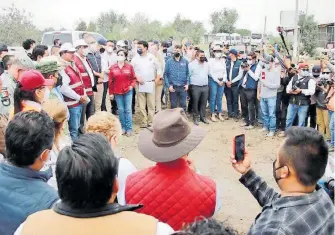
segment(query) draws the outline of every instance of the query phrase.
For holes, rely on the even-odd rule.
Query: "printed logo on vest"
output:
[[[265,74],[264,70],[261,74],[262,81],[263,80],[265,80]]]

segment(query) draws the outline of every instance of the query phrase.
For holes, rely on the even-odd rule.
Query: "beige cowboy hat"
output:
[[[144,157],[155,162],[170,162],[179,159],[193,150],[203,139],[206,133],[204,129],[196,126],[191,126],[183,109],[177,108],[173,109],[164,110],[155,115],[153,121],[153,127],[141,131],[138,144],[139,149]]]

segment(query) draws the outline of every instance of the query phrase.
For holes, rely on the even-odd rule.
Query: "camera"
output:
[[[243,69],[249,67],[249,65],[245,60],[241,65],[242,70]]]
[[[317,84],[319,86],[325,86],[329,85],[332,86],[334,84],[334,80],[333,79],[329,79],[321,78]]]
[[[295,82],[292,86],[292,90],[294,91],[298,89],[300,84],[300,81],[299,80]]]

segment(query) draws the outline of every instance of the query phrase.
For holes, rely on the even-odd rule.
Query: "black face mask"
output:
[[[176,58],[180,57],[180,53],[179,52],[175,52],[177,53],[174,53],[174,55]]]
[[[278,181],[282,179],[281,177],[277,178],[276,173],[276,171],[286,166],[286,165],[278,167],[279,168],[275,168],[275,164],[277,160],[276,159],[273,163],[273,177],[278,184]]]
[[[317,78],[321,75],[314,74],[313,75],[314,78]]]
[[[200,62],[205,62],[206,61],[206,57],[200,57]]]
[[[163,49],[163,53],[167,53],[167,49]]]
[[[137,53],[140,55],[142,55],[143,51],[140,47],[138,50],[137,48]]]
[[[56,87],[62,86],[63,84],[62,80],[62,76],[60,75],[58,75],[56,85]]]
[[[105,48],[101,48],[99,51],[101,52],[99,53],[104,53],[105,52]]]

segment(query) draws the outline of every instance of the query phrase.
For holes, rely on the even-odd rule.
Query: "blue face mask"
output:
[[[140,48],[139,49],[138,47],[137,52],[140,56],[143,52],[144,51]]]

